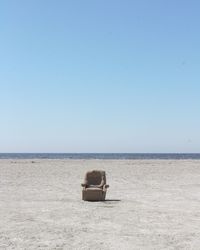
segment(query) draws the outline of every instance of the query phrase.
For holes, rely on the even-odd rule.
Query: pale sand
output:
[[[89,249],[93,250],[104,249],[149,249],[192,249],[196,250],[200,249],[200,161],[194,160],[78,160],[39,160],[0,160],[0,249]],[[107,194],[107,202],[85,202],[81,200],[81,185],[85,172],[92,169],[99,169],[106,170],[108,184],[110,184]]]

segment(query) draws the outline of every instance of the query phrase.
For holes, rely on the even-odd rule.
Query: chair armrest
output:
[[[84,183],[81,184],[82,187],[86,187],[88,185]]]
[[[103,190],[105,190],[110,186],[106,184],[103,186]]]

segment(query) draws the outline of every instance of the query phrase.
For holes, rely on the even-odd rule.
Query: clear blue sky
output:
[[[0,152],[200,152],[200,14],[200,0],[186,0],[88,0],[0,0]]]

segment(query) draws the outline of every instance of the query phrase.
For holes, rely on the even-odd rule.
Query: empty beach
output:
[[[117,249],[199,249],[200,241],[200,160],[66,160],[28,159],[24,160],[2,159],[0,163],[0,249],[94,249],[98,250]],[[95,169],[106,170],[107,182],[110,186],[108,190],[105,202],[85,202],[81,200],[82,184],[86,171]]]

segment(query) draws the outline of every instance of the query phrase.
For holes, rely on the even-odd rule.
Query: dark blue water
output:
[[[200,159],[200,153],[193,153],[195,154],[187,153],[182,154],[180,153],[177,154],[175,153],[124,153],[0,153],[0,159],[53,159]]]

